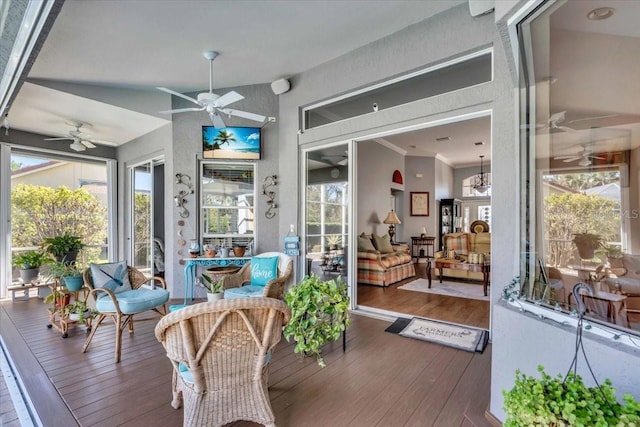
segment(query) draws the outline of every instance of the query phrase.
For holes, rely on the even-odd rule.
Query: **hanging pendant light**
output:
[[[474,177],[473,189],[479,193],[484,194],[492,186],[489,180],[488,173],[485,173],[483,169],[483,160],[484,156],[482,154],[480,157],[481,164],[480,167],[480,173]]]

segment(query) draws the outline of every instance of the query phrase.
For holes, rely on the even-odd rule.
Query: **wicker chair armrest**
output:
[[[289,276],[283,276],[276,279],[273,279],[267,282],[263,295],[263,296],[273,298],[279,299],[283,299],[284,290],[284,286],[285,286]]]
[[[167,289],[167,287],[165,279],[157,276],[153,276],[145,279],[146,280],[139,282],[135,287],[132,283],[132,287],[133,289],[137,289],[140,287],[144,284],[151,282],[153,288],[158,287],[165,289]],[[160,284],[156,285],[156,282]]]

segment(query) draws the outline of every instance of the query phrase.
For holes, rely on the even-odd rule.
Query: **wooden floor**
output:
[[[343,353],[340,341],[324,348],[326,368],[320,369],[313,359],[301,359],[293,353],[292,345],[283,340],[276,349],[270,366],[270,397],[278,426],[491,426],[483,416],[489,402],[491,346],[481,355],[415,340],[384,332],[389,322],[353,314],[353,323],[347,334],[347,351]],[[114,337],[112,323],[98,330],[86,355],[80,350],[86,336],[83,327],[72,328],[66,340],[54,329],[47,329],[46,306],[39,300],[33,299],[25,302],[0,302],[0,331],[44,426],[133,426],[150,425],[179,426],[182,422],[182,411],[171,408],[171,374],[169,362],[153,333],[156,319],[137,322],[135,335],[123,334],[122,363],[113,363]],[[247,422],[237,422],[234,426],[252,426]]]
[[[423,317],[487,329],[489,328],[490,306],[488,301],[445,296],[412,291],[401,290],[397,288],[417,278],[412,277],[383,288],[378,286],[368,285],[358,285],[357,301],[359,306],[371,307],[414,316]],[[426,264],[416,264],[416,276],[426,278]],[[480,282],[467,282],[481,286]],[[438,280],[434,275],[433,280]]]

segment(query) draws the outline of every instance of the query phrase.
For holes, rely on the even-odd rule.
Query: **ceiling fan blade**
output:
[[[555,123],[564,121],[566,111],[560,111],[562,112],[555,113],[551,115],[549,119],[549,123]]]
[[[192,107],[190,108],[186,108],[170,110],[161,111],[158,113],[163,114],[174,114],[186,112],[201,111],[205,110],[207,108],[205,107],[200,108]]]
[[[580,159],[583,157],[574,157],[576,156],[568,158],[564,160],[562,161],[566,163],[567,163],[575,161]]]
[[[72,140],[75,138],[71,137],[58,137],[54,138],[46,138],[43,140],[47,141],[62,140]]]
[[[156,88],[164,92],[177,96],[194,103],[198,105],[200,105],[200,104],[197,100],[180,93],[167,88],[162,87],[158,87]]]
[[[594,156],[590,155],[592,156],[587,156],[592,159],[604,160],[607,158],[604,157]]]
[[[226,127],[226,126],[220,115],[213,112],[209,114],[210,118],[214,126],[221,129]]]
[[[225,114],[240,117],[255,121],[262,122],[266,119],[266,117],[258,114],[227,108],[220,110]]]
[[[218,108],[222,108],[228,105],[244,99],[244,97],[238,93],[234,91],[231,91],[218,98],[215,102],[215,106]]]
[[[565,126],[559,126],[557,125],[553,127],[553,128],[561,130],[567,132],[571,133],[575,133],[579,132],[578,130]]]
[[[566,123],[568,124],[576,122],[585,121],[595,120],[619,116],[619,114],[608,114],[610,115],[606,115],[587,117],[585,118],[575,119],[568,122]]]
[[[96,148],[96,147],[91,141],[84,139],[85,140],[80,140],[80,143],[87,147],[88,148]]]

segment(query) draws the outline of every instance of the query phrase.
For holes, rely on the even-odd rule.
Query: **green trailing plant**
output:
[[[77,276],[82,275],[83,270],[77,262],[71,262],[57,261],[49,264],[43,267],[43,275],[53,280],[57,279],[61,279],[65,277],[72,276]]]
[[[605,256],[608,258],[621,258],[623,254],[621,247],[617,245],[608,244],[606,243],[602,243],[597,253]]]
[[[203,274],[201,276],[203,280],[199,284],[206,289],[207,293],[220,293],[224,291],[224,281],[225,280],[221,279],[214,281],[209,275]]]
[[[617,401],[615,391],[609,378],[599,387],[587,387],[580,376],[572,372],[568,373],[565,379],[559,374],[554,378],[545,372],[543,366],[538,366],[541,378],[526,375],[517,370],[514,388],[508,391],[503,391],[504,407],[507,417],[503,427],[546,426],[587,426],[591,427],[624,426],[640,426],[640,403],[629,394],[624,394],[623,403]]]
[[[56,257],[64,257],[67,253],[81,250],[84,246],[84,245],[79,237],[65,233],[65,234],[58,236],[46,238],[44,239],[43,248]]]
[[[20,269],[31,269],[38,268],[45,264],[52,262],[52,260],[49,255],[42,251],[33,250],[29,250],[22,253],[15,255],[12,260],[13,265]]]
[[[291,319],[284,329],[284,335],[288,342],[292,336],[296,343],[294,352],[309,356],[315,355],[318,363],[322,367],[326,366],[321,355],[321,348],[324,344],[339,339],[340,335],[350,324],[350,318],[348,312],[350,299],[347,294],[347,285],[339,277],[337,280],[321,281],[317,275],[307,276],[298,284],[290,289],[285,296],[285,301],[291,311]]]

